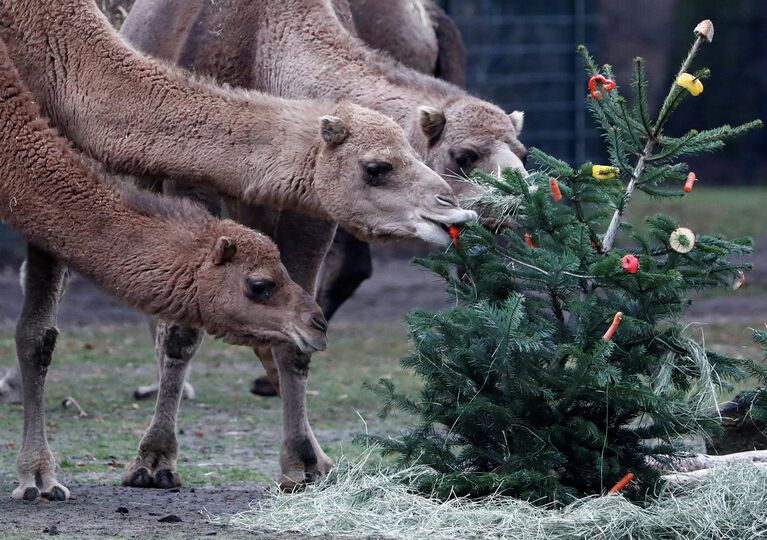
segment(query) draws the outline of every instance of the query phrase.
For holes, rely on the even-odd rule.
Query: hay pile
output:
[[[480,538],[522,540],[588,540],[746,539],[767,537],[767,470],[749,464],[737,464],[719,468],[703,478],[673,490],[667,489],[653,503],[643,508],[628,502],[622,496],[592,497],[577,501],[562,509],[541,508],[519,500],[498,498],[481,501],[456,500],[445,502],[410,493],[403,484],[424,472],[417,467],[394,473],[366,465],[369,454],[356,461],[340,463],[339,471],[320,484],[294,494],[272,493],[264,499],[251,503],[251,509],[232,516],[211,517],[211,521],[258,533],[298,533],[303,535],[358,538],[449,539]]]

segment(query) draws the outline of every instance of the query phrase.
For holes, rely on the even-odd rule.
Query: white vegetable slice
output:
[[[695,235],[689,228],[680,227],[672,232],[669,239],[670,248],[679,253],[688,253],[694,248],[696,240]]]

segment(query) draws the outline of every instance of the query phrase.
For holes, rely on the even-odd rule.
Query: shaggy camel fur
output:
[[[467,221],[476,214],[459,209],[448,185],[415,157],[399,126],[381,114],[353,105],[281,100],[253,92],[217,88],[209,82],[191,80],[186,73],[141,56],[121,41],[90,0],[1,0],[0,29],[23,76],[53,121],[79,146],[117,172],[176,176],[243,200],[296,209],[318,219],[324,255],[336,219],[362,237],[417,237],[442,243],[449,241],[442,224]],[[305,363],[298,361],[298,368],[285,361],[287,387],[296,387],[295,397],[284,401],[283,463],[302,463],[308,423],[304,407]],[[157,334],[168,337],[162,346],[184,350],[187,342],[200,342],[192,330],[165,330]],[[129,474],[124,481],[131,484],[147,485],[147,477]],[[175,435],[164,433],[154,439],[168,438],[168,449],[175,446]],[[165,362],[170,352],[158,353],[158,362]],[[164,454],[153,461],[159,463],[167,458]]]
[[[353,22],[353,28],[346,27],[372,48],[386,52],[399,62],[420,72],[432,75],[462,87],[465,83],[465,50],[460,32],[451,18],[432,0],[388,0],[384,2],[377,0],[348,0]],[[334,5],[339,20],[343,21],[344,6]]]
[[[12,493],[16,499],[33,500],[40,496],[60,500],[68,499],[69,491],[55,477],[55,463],[47,443],[43,397],[45,379],[57,335],[54,306],[62,290],[66,262],[121,299],[145,311],[193,328],[203,328],[233,344],[257,345],[291,342],[307,352],[325,348],[326,323],[320,309],[309,295],[291,281],[275,246],[268,238],[229,221],[220,221],[187,203],[162,201],[153,195],[137,193],[120,194],[107,188],[103,180],[82,164],[74,150],[47,125],[28,90],[20,80],[4,44],[0,42],[0,163],[4,163],[0,184],[0,217],[30,241],[25,287],[26,299],[15,337],[22,373],[24,408],[23,442],[17,461],[19,485]],[[163,395],[168,404],[181,396]]]
[[[476,168],[493,171],[500,167],[522,167],[526,151],[517,138],[523,124],[523,113],[517,112],[508,115],[498,107],[470,96],[455,86],[424,76],[370,50],[345,30],[334,12],[331,0],[223,0],[213,3],[202,0],[138,0],[122,28],[123,35],[141,50],[151,54],[176,53],[164,58],[223,82],[263,90],[283,97],[306,98],[345,98],[387,114],[403,127],[411,143],[427,164],[439,173],[454,174]],[[265,209],[251,209],[240,207],[232,213],[244,223],[272,232],[292,277],[308,291],[314,291],[316,279],[333,227],[295,212],[284,211],[277,216]],[[273,383],[281,388],[284,400],[294,390],[283,386],[282,371],[278,381],[276,365],[308,366],[310,357],[287,345],[273,351],[257,350]],[[307,427],[307,434],[312,442],[313,455],[307,454],[309,464],[318,461],[329,464]],[[302,481],[314,475],[303,475],[299,465],[290,480]],[[187,13],[174,18],[173,13]],[[313,470],[321,473],[325,466]]]

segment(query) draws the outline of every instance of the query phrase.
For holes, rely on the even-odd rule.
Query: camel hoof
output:
[[[69,490],[63,486],[59,485],[53,485],[49,490],[42,493],[41,495],[46,499],[52,501],[64,501],[68,499],[70,495]]]
[[[0,379],[0,403],[7,404],[21,404],[21,393],[20,382],[12,370]]]
[[[148,386],[141,386],[135,389],[133,393],[134,400],[143,400],[151,398],[155,398],[157,395],[157,385],[150,385]]]
[[[144,488],[150,488],[154,487],[154,480],[150,471],[145,467],[139,467],[126,473],[123,478],[122,484],[127,487]]]
[[[250,392],[256,395],[268,397],[277,396],[278,394],[276,388],[266,376],[262,376],[253,380],[250,386]]]
[[[182,399],[185,399],[191,401],[196,399],[196,392],[194,388],[190,383],[185,381],[183,386],[182,395]]]
[[[154,487],[161,489],[170,489],[182,486],[182,482],[179,474],[175,471],[168,469],[160,469],[155,473],[154,482]]]
[[[153,399],[157,397],[158,389],[158,384],[142,386],[135,389],[133,393],[134,400],[140,400]],[[182,395],[182,399],[191,400],[196,400],[196,392],[193,386],[186,381],[183,386]]]
[[[291,479],[284,477],[279,484],[279,489],[286,493],[296,493],[300,492],[304,490],[307,484],[306,482],[297,482]]]
[[[36,487],[29,487],[19,492],[19,488],[13,492],[13,497],[19,500],[21,500],[29,502],[33,502],[37,500],[40,495],[40,490]]]

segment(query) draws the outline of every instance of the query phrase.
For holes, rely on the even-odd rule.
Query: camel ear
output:
[[[333,116],[322,116],[320,120],[321,135],[326,144],[331,147],[339,145],[347,138],[349,134],[347,129],[343,122],[340,118]]]
[[[521,134],[524,124],[524,117],[525,115],[523,111],[514,111],[508,115],[517,135]]]
[[[211,254],[213,264],[218,265],[223,265],[231,261],[237,252],[237,247],[233,240],[228,237],[223,236],[218,238]]]
[[[446,123],[446,119],[443,112],[431,106],[422,106],[418,108],[419,122],[420,127],[423,133],[427,138],[430,143],[434,143],[441,135],[444,129]]]

